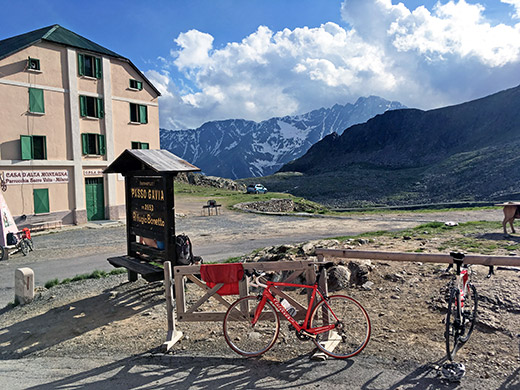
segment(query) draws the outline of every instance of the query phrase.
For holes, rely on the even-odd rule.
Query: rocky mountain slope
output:
[[[426,111],[411,109],[393,110],[377,116],[365,123],[352,126],[341,135],[336,133],[329,135],[312,147],[305,155],[281,168],[284,173],[262,181],[272,190],[287,190],[295,194],[328,204],[343,206],[347,205],[425,203],[468,200],[497,200],[517,198],[520,194],[519,148],[520,144],[520,86],[493,95],[459,105]]]
[[[207,122],[197,129],[172,131],[161,129],[160,136],[161,148],[166,149],[201,168],[205,174],[235,179],[239,178],[268,175],[274,173],[284,164],[303,155],[312,145],[333,132],[341,133],[351,125],[364,122],[376,115],[386,111],[405,107],[398,102],[391,102],[379,97],[371,96],[367,98],[359,98],[355,104],[337,105],[330,108],[322,108],[302,115],[273,118],[258,123],[240,119]]]

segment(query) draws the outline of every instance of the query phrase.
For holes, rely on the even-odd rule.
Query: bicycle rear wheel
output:
[[[253,296],[249,296],[237,300],[230,306],[225,315],[223,323],[223,330],[226,342],[232,350],[241,355],[248,357],[258,356],[269,350],[274,344],[278,336],[280,327],[279,320],[277,313],[271,302],[267,301],[256,324],[251,324],[260,301],[259,297]]]
[[[22,239],[18,244],[23,255],[26,256],[28,254],[29,250],[29,248],[26,243],[25,240]]]
[[[448,303],[448,310],[446,315],[445,324],[445,337],[447,357],[451,361],[453,360],[461,344],[461,327],[459,319],[459,309],[457,299],[458,289],[453,286],[450,290],[450,295]]]
[[[477,317],[478,295],[475,286],[471,284],[468,284],[468,289],[466,294],[464,298],[464,302],[462,315],[464,323],[463,322],[460,338],[460,343],[466,343],[469,339],[475,325]]]
[[[371,327],[370,320],[366,311],[356,300],[347,296],[339,295],[334,295],[329,297],[327,301],[322,301],[314,308],[311,318],[311,328],[316,328],[334,323],[337,325],[333,330],[319,334],[313,341],[317,347],[319,349],[329,356],[342,359],[354,356],[361,352],[366,346],[369,340],[371,332]]]
[[[34,249],[34,245],[32,239],[24,238],[23,240],[26,244],[29,250],[29,251],[33,251]]]

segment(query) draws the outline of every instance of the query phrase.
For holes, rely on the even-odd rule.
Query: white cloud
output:
[[[172,128],[196,127],[209,120],[236,118],[259,120],[271,117],[305,112],[319,107],[354,101],[358,96],[376,95],[400,101],[406,105],[427,108],[459,102],[487,94],[512,85],[520,70],[520,24],[504,24],[492,25],[485,19],[485,7],[462,0],[437,3],[431,11],[422,6],[410,11],[402,4],[393,5],[391,0],[344,0],[341,9],[341,14],[348,27],[329,22],[315,28],[304,27],[273,32],[263,25],[240,42],[232,42],[219,49],[213,48],[213,36],[194,30],[180,34],[175,41],[179,48],[172,51],[172,62],[185,79],[176,78],[174,83],[168,67],[164,66],[162,72],[147,72],[148,76],[163,94],[160,101],[161,127]],[[500,0],[515,6],[518,14],[520,0]]]
[[[515,7],[515,12],[514,16],[517,18],[520,18],[520,0],[501,0],[502,3],[513,5],[514,9]]]

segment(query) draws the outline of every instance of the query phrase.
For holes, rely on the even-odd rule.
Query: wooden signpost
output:
[[[116,267],[125,267],[128,271],[129,281],[136,281],[139,274],[148,281],[162,280],[164,276],[163,269],[155,264],[169,261],[172,265],[176,265],[175,232],[174,178],[179,172],[191,172],[201,170],[194,166],[165,150],[130,149],[125,151],[105,169],[104,173],[118,173],[125,176],[127,243],[127,255],[108,258],[109,262]]]

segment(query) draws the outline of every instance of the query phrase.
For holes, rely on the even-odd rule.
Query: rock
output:
[[[302,249],[303,254],[308,255],[314,255],[315,253],[315,248],[314,244],[313,244],[309,242],[309,243],[304,244],[301,249]]]
[[[374,283],[370,281],[367,282],[362,285],[362,288],[366,291],[371,291],[372,289],[372,285],[373,287]]]
[[[327,282],[329,291],[336,291],[341,290],[348,287],[351,279],[351,273],[348,268],[344,266],[339,265],[332,268],[328,271],[328,277]]]
[[[386,274],[384,277],[385,280],[388,280],[394,282],[402,282],[404,281],[404,277],[401,275],[396,273],[394,274]]]
[[[371,267],[370,262],[353,260],[348,263],[348,268],[351,272],[350,283],[352,285],[357,285],[361,286],[368,281],[368,276],[371,271]]]
[[[227,189],[229,190],[245,192],[247,187],[244,184],[238,183],[230,179],[212,176],[206,176],[202,174],[198,173],[191,173],[181,173],[176,176],[175,181],[179,182],[183,182],[195,185],[210,187]]]

